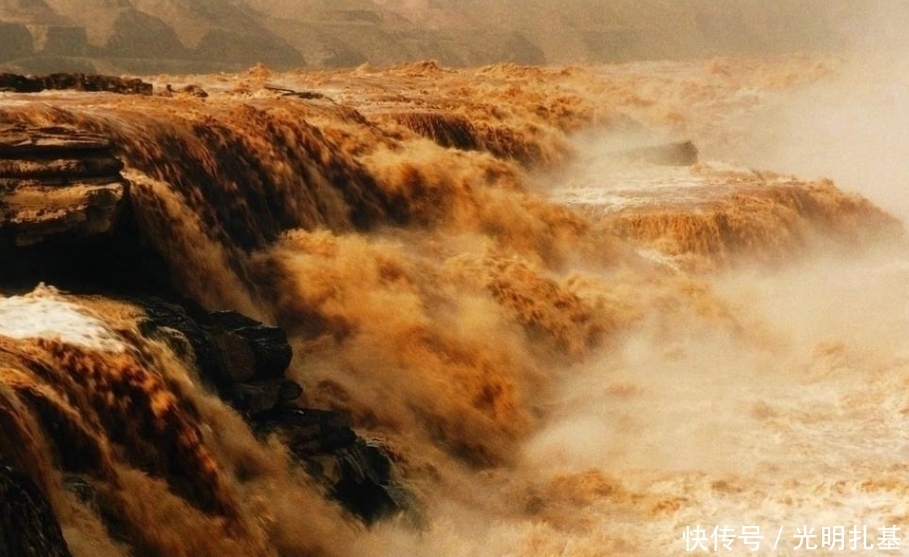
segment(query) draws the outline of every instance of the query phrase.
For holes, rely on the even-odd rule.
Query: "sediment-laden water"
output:
[[[161,271],[174,291],[210,309],[231,308],[285,328],[295,355],[287,376],[303,386],[302,404],[349,413],[358,432],[384,446],[419,508],[420,521],[391,518],[367,527],[327,498],[275,438],[257,438],[240,416],[200,383],[192,359],[140,331],[133,302],[46,286],[0,298],[0,458],[29,473],[48,497],[74,555],[435,555],[679,555],[729,544],[733,554],[795,554],[800,540],[817,555],[838,554],[834,536],[842,529],[845,551],[860,538],[876,550],[907,523],[909,267],[900,208],[879,207],[854,192],[865,188],[884,206],[891,183],[840,183],[841,160],[825,168],[801,138],[777,133],[795,124],[788,115],[815,91],[839,96],[853,68],[834,59],[786,58],[544,69],[507,66],[455,71],[426,64],[339,72],[272,74],[260,67],[238,76],[156,77],[155,85],[199,83],[209,98],[53,93],[0,96],[0,122],[8,126],[64,126],[109,138],[124,170],[142,243],[161,257]],[[701,152],[696,164],[667,167],[626,155],[630,148],[690,138]],[[97,501],[85,501],[63,486],[76,473],[93,487]],[[874,168],[877,160],[867,144],[851,169]],[[785,139],[790,153],[805,153],[805,165],[794,169],[780,153]]]

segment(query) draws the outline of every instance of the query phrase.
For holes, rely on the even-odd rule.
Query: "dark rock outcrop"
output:
[[[355,515],[368,524],[386,517],[406,512],[412,517],[415,513],[413,497],[395,481],[392,464],[386,452],[379,444],[365,440],[357,435],[352,428],[348,417],[338,412],[286,406],[282,406],[263,414],[256,421],[257,429],[263,433],[277,433],[312,476],[322,482],[333,496]]]
[[[139,325],[143,334],[161,336],[182,358],[195,361],[201,379],[214,387],[222,397],[231,402],[242,412],[249,415],[268,410],[281,403],[298,398],[300,394],[299,386],[287,384],[284,373],[291,361],[292,352],[283,329],[264,324],[232,311],[209,312],[188,302],[185,307],[155,298],[143,298],[136,301],[144,307],[147,318]]]
[[[358,436],[346,415],[338,412],[300,407],[293,402],[302,395],[302,388],[283,375],[293,356],[285,334],[280,328],[265,325],[233,311],[208,312],[187,302],[187,308],[155,298],[134,300],[145,308],[146,318],[139,326],[144,335],[162,337],[185,361],[195,361],[201,379],[214,387],[224,399],[245,416],[254,430],[263,436],[275,434],[285,442],[303,467],[326,487],[327,491],[353,514],[368,523],[403,512],[414,514],[413,497],[395,481],[392,461],[381,447]]]
[[[43,82],[36,78],[12,73],[2,73],[0,76],[0,92],[8,92],[35,93],[44,90]]]
[[[91,92],[108,92],[124,94],[152,95],[153,91],[153,85],[136,78],[124,78],[112,76],[78,73],[55,73],[47,75],[33,77],[10,73],[1,73],[0,78],[0,91],[27,93],[33,93],[48,90],[73,90]]]
[[[242,370],[242,377],[236,377],[236,371],[231,372],[233,380],[268,379],[282,378],[292,359],[292,352],[287,340],[287,336],[282,329],[261,323],[235,311],[219,311],[199,315],[198,319],[211,333],[216,344],[223,353],[229,355],[248,350],[249,358],[248,369]],[[231,366],[236,370],[237,366]]]
[[[52,509],[44,496],[28,476],[11,468],[0,462],[0,557],[70,557],[71,555]]]

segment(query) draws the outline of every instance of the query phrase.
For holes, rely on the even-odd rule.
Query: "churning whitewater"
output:
[[[144,327],[150,302],[115,281],[86,289],[76,266],[36,289],[23,270],[0,301],[0,458],[28,474],[47,498],[73,556],[567,556],[725,554],[835,554],[889,549],[909,525],[909,264],[900,208],[892,215],[855,192],[863,188],[884,206],[891,183],[839,183],[841,160],[824,175],[794,176],[791,155],[809,152],[796,134],[781,134],[808,97],[835,99],[850,87],[855,67],[831,57],[787,57],[542,68],[501,65],[457,71],[430,62],[379,69],[273,73],[262,65],[238,75],[155,77],[156,96],[45,92],[35,96],[0,92],[0,127],[22,133],[38,130],[105,138],[124,167],[139,274],[163,277],[169,295],[206,310],[232,309],[284,329],[294,354],[285,378],[303,388],[295,400],[304,407],[344,413],[360,436],[388,456],[408,509],[367,525],[295,460],[286,438],[254,427],[199,375],[206,355],[171,326]],[[871,156],[850,162],[853,177],[875,166]],[[169,94],[199,84],[209,96]]]

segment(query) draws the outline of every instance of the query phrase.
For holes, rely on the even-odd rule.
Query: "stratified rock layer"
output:
[[[110,231],[123,211],[128,184],[120,174],[123,164],[111,154],[111,142],[100,136],[64,126],[42,127],[9,126],[0,128],[0,238],[21,247],[60,237],[86,237]]]

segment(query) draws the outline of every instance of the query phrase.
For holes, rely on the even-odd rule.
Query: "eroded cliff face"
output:
[[[577,535],[577,516],[602,526],[594,509],[656,523],[685,503],[649,489],[660,481],[681,488],[691,478],[630,470],[615,478],[603,462],[582,470],[559,459],[578,449],[570,432],[577,393],[562,390],[631,360],[641,331],[675,340],[658,361],[684,361],[688,330],[718,335],[748,355],[788,361],[790,348],[722,290],[722,281],[742,269],[784,269],[822,253],[848,259],[907,245],[901,222],[826,180],[808,181],[716,162],[716,146],[736,135],[720,126],[722,113],[761,104],[760,90],[776,94],[822,78],[831,70],[814,59],[790,58],[652,67],[548,68],[501,66],[456,71],[431,63],[319,73],[273,73],[261,65],[239,75],[156,77],[153,96],[77,92],[3,93],[0,108],[0,234],[4,241],[0,307],[0,458],[29,475],[50,502],[74,555],[348,555],[388,553],[422,545],[408,532],[422,528],[430,542],[460,555],[475,547],[459,529],[495,516],[503,532],[486,532],[500,550],[516,535],[527,556]],[[588,388],[621,408],[646,398],[653,384],[610,376]],[[619,553],[646,554],[666,547],[621,533],[621,525],[605,534]],[[359,523],[391,515],[405,518],[366,534]]]
[[[860,4],[843,0],[768,0],[726,3],[720,10],[711,0],[690,0],[685,5],[643,0],[569,0],[557,5],[529,0],[520,6],[504,0],[453,2],[354,0],[327,2],[323,0],[268,0],[246,1],[202,0],[192,3],[175,0],[45,0],[28,2],[8,1],[0,3],[0,18],[6,39],[0,49],[0,64],[22,72],[97,71],[143,73],[236,71],[259,62],[281,69],[354,67],[364,63],[387,65],[433,58],[448,66],[474,66],[500,62],[526,65],[613,62],[643,59],[680,59],[724,54],[749,55],[789,52],[824,52],[842,48],[867,27],[870,14],[887,12],[895,22],[905,15],[903,6],[892,0],[869,0]]]

